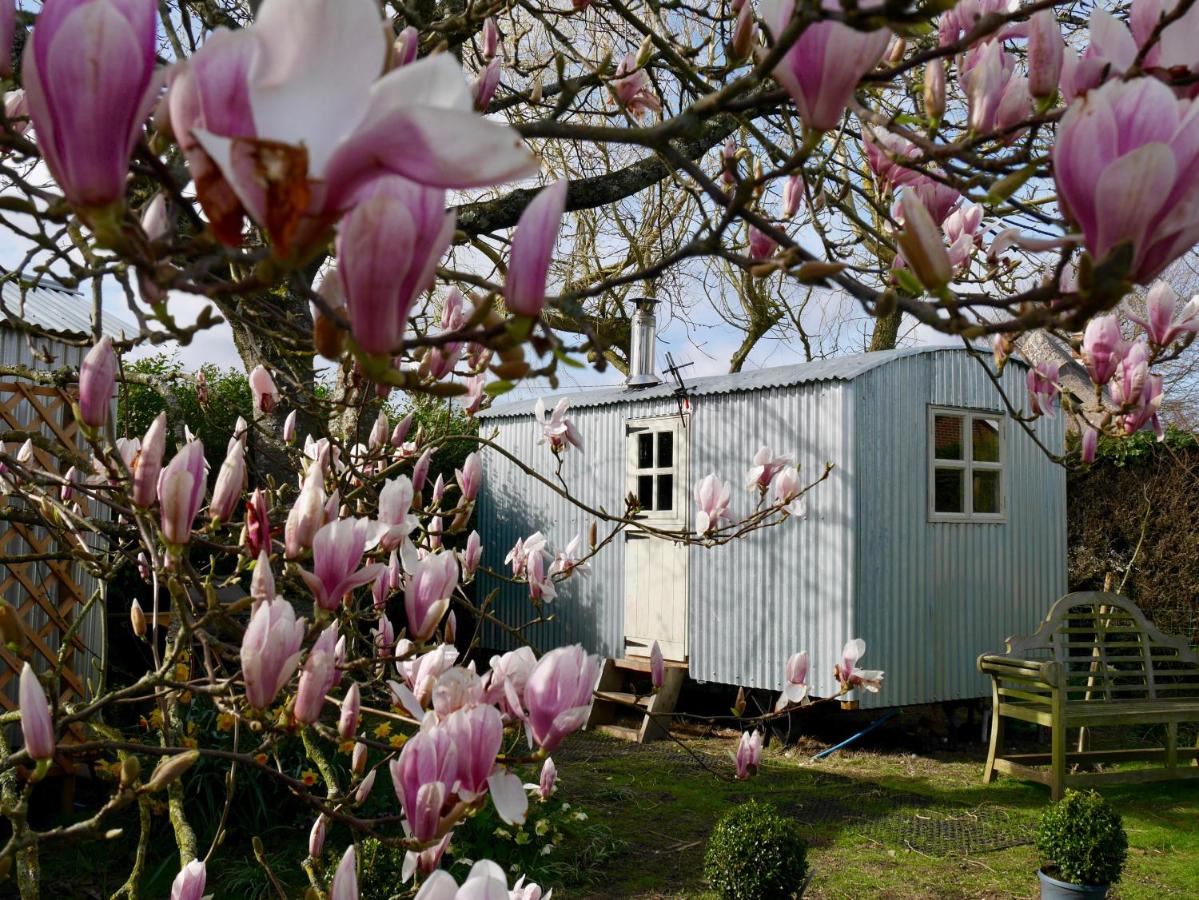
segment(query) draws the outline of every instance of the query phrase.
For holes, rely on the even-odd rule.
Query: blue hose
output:
[[[879,727],[893,717],[899,712],[899,708],[894,708],[889,711],[883,716],[862,730],[841,742],[820,752],[813,757],[813,761],[819,761],[829,756],[837,751],[846,747],[872,731]]]

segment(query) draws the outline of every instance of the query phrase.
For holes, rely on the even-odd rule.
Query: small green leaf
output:
[[[488,383],[484,387],[484,392],[489,396],[494,398],[502,395],[514,389],[516,385],[513,382],[505,380],[499,380]]]

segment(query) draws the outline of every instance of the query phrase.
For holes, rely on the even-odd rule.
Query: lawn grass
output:
[[[1031,842],[994,850],[985,847],[1031,839],[1039,813],[1048,800],[1047,788],[1003,777],[993,785],[981,784],[982,752],[915,754],[896,751],[841,752],[822,762],[811,762],[812,749],[767,747],[762,771],[747,783],[731,780],[733,739],[687,739],[685,748],[669,742],[635,750],[600,735],[585,735],[558,755],[562,790],[585,806],[590,816],[630,840],[629,852],[611,860],[602,890],[562,887],[557,893],[574,897],[707,897],[701,871],[706,840],[716,819],[731,805],[751,798],[770,801],[810,827],[810,859],[814,872],[806,898],[1034,898],[1040,895],[1035,871],[1040,862]],[[1124,880],[1111,895],[1120,898],[1199,897],[1199,786],[1192,782],[1169,782],[1146,786],[1113,786],[1102,791],[1123,815],[1131,846]]]

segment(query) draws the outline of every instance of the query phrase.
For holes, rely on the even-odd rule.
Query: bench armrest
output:
[[[1025,660],[1004,655],[984,654],[978,658],[977,666],[980,672],[988,674],[997,679],[1007,679],[1037,683],[1052,688],[1059,687],[1061,680],[1061,667],[1056,660]]]

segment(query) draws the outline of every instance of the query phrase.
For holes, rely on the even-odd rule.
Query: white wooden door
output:
[[[626,655],[647,656],[655,639],[666,659],[683,661],[687,655],[688,601],[688,545],[630,528],[625,535],[625,589],[624,612]],[[637,518],[660,530],[686,529],[689,509],[688,432],[683,419],[676,415],[628,421],[626,428],[627,492],[638,498],[641,508]]]

